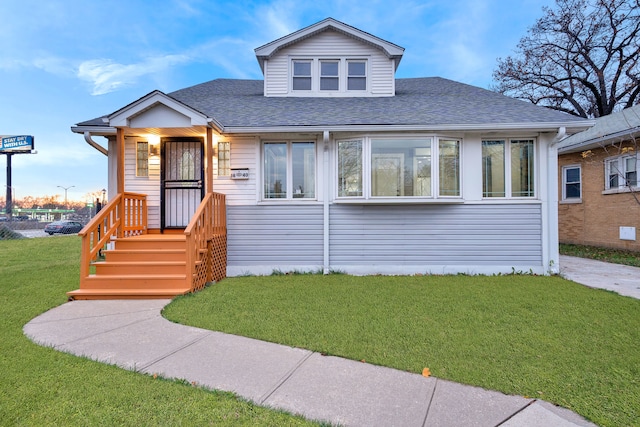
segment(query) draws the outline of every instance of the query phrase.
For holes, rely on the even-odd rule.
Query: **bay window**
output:
[[[314,142],[292,142],[267,142],[263,144],[263,151],[264,173],[263,179],[264,185],[263,199],[315,199],[315,179],[316,157]]]
[[[337,159],[338,197],[362,197],[366,199],[385,198],[430,198],[435,197],[460,196],[460,141],[451,139],[439,139],[432,137],[421,137],[417,138],[366,138],[337,141]],[[362,179],[366,176],[367,180]]]
[[[482,140],[482,169],[483,197],[487,198],[500,197],[535,197],[534,151],[534,141],[530,139],[514,140]]]

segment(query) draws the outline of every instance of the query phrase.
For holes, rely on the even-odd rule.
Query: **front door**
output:
[[[162,138],[161,187],[161,229],[170,228],[186,228],[204,196],[203,138],[188,138]]]

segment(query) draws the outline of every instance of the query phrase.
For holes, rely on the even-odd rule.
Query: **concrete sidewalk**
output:
[[[560,274],[565,278],[590,287],[604,289],[612,291],[624,296],[640,299],[640,268],[575,257],[560,255]]]
[[[594,426],[576,414],[542,401],[504,394],[433,378],[316,353],[306,350],[171,323],[161,316],[161,310],[170,300],[116,300],[112,301],[72,301],[47,312],[25,325],[24,333],[35,342],[59,350],[143,373],[187,380],[200,386],[233,392],[260,405],[281,409],[313,419],[349,426],[528,426]]]

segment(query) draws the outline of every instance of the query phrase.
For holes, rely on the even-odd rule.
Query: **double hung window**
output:
[[[308,91],[317,93],[330,92],[332,96],[337,94],[345,96],[350,92],[360,92],[360,96],[368,90],[368,68],[366,59],[336,58],[315,58],[313,59],[293,59],[291,63],[291,91],[296,92],[304,92]]]
[[[368,138],[338,141],[337,158],[338,186],[338,197],[390,198],[403,197],[417,197],[426,198],[433,197],[460,196],[460,141],[456,140],[423,137],[419,138]]]
[[[564,166],[562,169],[562,183],[563,187],[562,200],[577,200],[581,199],[581,167],[578,165],[574,165],[570,166]]]
[[[340,87],[339,74],[339,61],[335,61],[320,61],[320,90],[325,91],[338,91]]]
[[[488,198],[500,197],[515,198],[535,196],[534,154],[534,141],[530,139],[514,140],[482,140],[482,163],[483,197]]]
[[[263,144],[264,174],[263,178],[264,186],[263,199],[312,199],[316,197],[315,188],[316,154],[314,142],[267,142]]]
[[[294,60],[293,63],[293,90],[307,90],[307,91],[312,89],[312,61],[308,60]]]
[[[614,158],[605,159],[605,168],[606,180],[605,187],[607,190],[612,189],[616,189],[628,187],[634,187],[638,185],[637,175],[638,163],[638,159],[636,155],[629,156],[622,156]]]

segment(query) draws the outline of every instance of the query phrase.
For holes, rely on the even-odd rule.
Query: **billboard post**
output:
[[[6,184],[6,204],[5,211],[8,219],[10,220],[12,216],[12,207],[13,203],[12,196],[12,178],[11,165],[12,155],[17,154],[27,154],[36,153],[34,150],[34,137],[30,135],[21,135],[17,136],[2,136],[0,139],[0,154],[5,154],[7,159]]]

